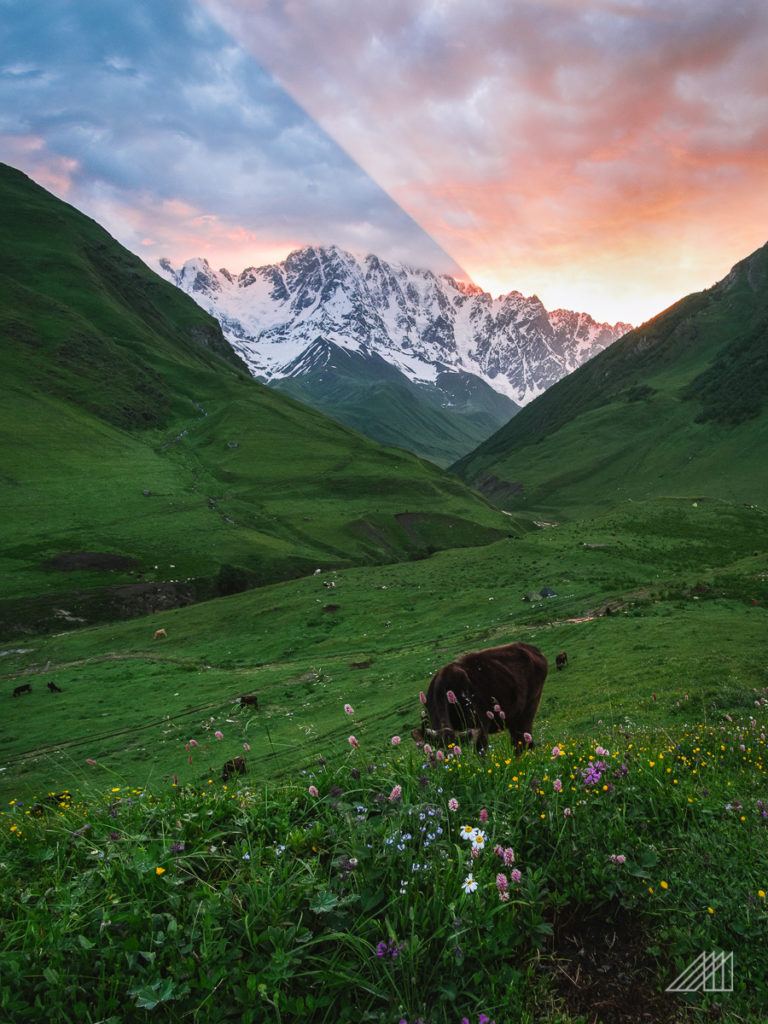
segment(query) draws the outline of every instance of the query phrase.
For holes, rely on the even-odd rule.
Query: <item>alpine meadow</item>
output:
[[[0,707],[0,1024],[760,1024],[768,1019],[768,233],[755,166],[765,158],[764,102],[753,75],[768,29],[763,5],[555,3],[474,10],[468,5],[261,5],[237,1],[26,6],[11,0],[8,43],[0,41],[0,92],[8,99],[0,149]]]

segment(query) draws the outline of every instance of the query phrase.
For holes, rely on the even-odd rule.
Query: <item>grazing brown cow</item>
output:
[[[159,628],[154,632],[153,637],[155,640],[163,638],[167,638],[167,631],[163,628]]]
[[[440,669],[431,680],[426,697],[426,708],[432,729],[412,731],[418,743],[426,738],[442,746],[454,742],[459,734],[469,734],[480,754],[487,748],[488,734],[508,729],[516,753],[520,754],[526,744],[524,736],[530,733],[539,704],[548,669],[547,660],[537,648],[523,643],[515,643],[466,654]]]
[[[249,706],[254,707],[258,709],[258,696],[255,694],[244,694],[246,695],[241,695],[239,699],[241,706]]]
[[[566,651],[562,651],[557,654],[556,659],[556,669],[559,671],[566,667],[568,663],[568,657]]]
[[[31,684],[23,684],[25,685],[20,685],[15,688],[12,695],[13,697],[17,697],[25,693],[32,693]]]
[[[242,775],[246,773],[246,764],[244,756],[238,756],[226,762],[222,767],[222,781],[227,782],[231,776],[238,774]]]
[[[52,693],[63,693],[62,689],[53,681],[49,681],[47,684],[47,689]]]

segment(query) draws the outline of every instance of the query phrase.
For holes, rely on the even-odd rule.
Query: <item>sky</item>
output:
[[[709,286],[768,238],[768,9],[764,0],[509,0],[166,0],[0,0],[0,156],[92,216],[143,259],[205,257],[232,270],[279,259],[303,244],[331,244],[468,278],[496,294],[514,289],[539,296],[548,308],[582,309],[601,319],[640,323],[687,293]]]

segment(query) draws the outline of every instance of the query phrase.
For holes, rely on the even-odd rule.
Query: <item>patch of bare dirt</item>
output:
[[[127,556],[114,553],[102,552],[79,551],[60,553],[42,564],[45,569],[68,572],[82,570],[115,571],[126,571],[138,568],[140,564],[137,559]]]
[[[589,1024],[678,1024],[690,1020],[690,1009],[674,995],[663,991],[668,981],[659,962],[646,952],[648,938],[627,913],[619,908],[607,908],[603,916],[589,918],[579,914],[563,915],[553,926],[554,959],[547,968],[571,1015],[582,1015]]]

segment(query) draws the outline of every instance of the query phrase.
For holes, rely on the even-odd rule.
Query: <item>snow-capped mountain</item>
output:
[[[190,259],[176,270],[166,258],[159,261],[162,273],[218,319],[227,338],[255,375],[270,381],[299,376],[315,365],[317,354],[314,344],[319,338],[347,351],[379,355],[415,384],[434,384],[445,370],[473,375],[522,406],[632,328],[630,324],[599,324],[587,314],[561,310],[548,312],[536,296],[526,297],[516,290],[496,298],[479,288],[430,271],[388,263],[372,254],[361,259],[337,247],[308,247],[292,252],[282,263],[244,269],[238,276],[225,269],[215,271],[204,258]]]

